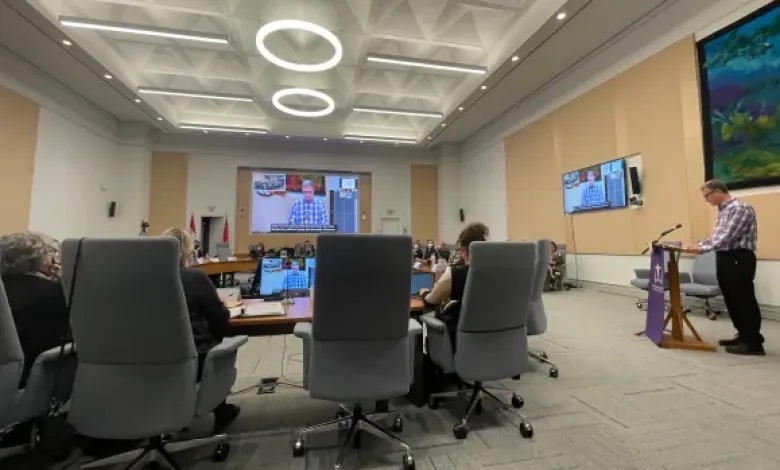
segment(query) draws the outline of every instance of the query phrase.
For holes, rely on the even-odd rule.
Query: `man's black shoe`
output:
[[[737,346],[741,343],[740,342],[739,336],[736,336],[732,339],[722,339],[717,342],[721,346],[726,346],[724,347],[733,346]]]
[[[726,352],[733,354],[744,355],[765,356],[766,354],[764,349],[761,344],[757,345],[753,345],[745,343],[741,343],[735,346],[730,346],[726,347]]]

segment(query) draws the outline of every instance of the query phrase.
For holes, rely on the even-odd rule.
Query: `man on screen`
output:
[[[300,266],[298,261],[291,261],[290,268],[287,274],[286,279],[286,289],[289,290],[304,289],[308,288],[308,281],[305,274],[300,271]]]
[[[329,225],[329,215],[323,203],[314,199],[314,188],[313,183],[309,180],[304,180],[301,185],[303,199],[295,202],[291,208],[288,220],[288,224],[293,225]]]
[[[605,195],[602,187],[596,183],[595,174],[593,170],[589,170],[587,174],[587,184],[583,189],[581,193],[581,207],[584,208],[599,206],[603,205],[605,202]]]

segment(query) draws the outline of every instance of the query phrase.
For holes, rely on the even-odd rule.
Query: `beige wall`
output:
[[[4,87],[0,86],[0,155],[0,204],[0,234],[28,230],[38,128],[39,108],[36,103]]]
[[[702,199],[699,189],[704,180],[704,167],[696,50],[693,37],[673,45],[505,139],[508,232],[511,239],[516,240],[546,237],[566,241],[570,251],[599,254],[638,254],[657,233],[679,222],[684,226],[673,238],[689,242],[707,237],[716,214]],[[560,175],[567,171],[636,153],[642,153],[644,206],[638,210],[616,210],[564,216]],[[780,260],[780,247],[769,236],[779,231],[780,221],[769,211],[780,202],[780,194],[763,194],[743,197],[755,207],[759,220],[759,258]]]
[[[158,235],[167,228],[174,227],[184,228],[189,226],[189,217],[187,213],[188,169],[189,155],[180,153],[168,153],[152,152],[149,203],[149,234]]]
[[[438,167],[433,165],[411,165],[411,221],[412,237],[416,240],[438,239],[439,228],[438,217]]]

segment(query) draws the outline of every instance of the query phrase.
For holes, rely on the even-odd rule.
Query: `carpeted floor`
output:
[[[549,379],[546,366],[537,366],[518,381],[508,380],[494,386],[515,390],[525,398],[524,412],[536,430],[532,440],[522,439],[510,416],[487,405],[482,415],[472,420],[472,432],[464,442],[456,440],[451,431],[459,405],[435,410],[399,404],[406,423],[402,438],[412,446],[418,469],[688,469],[699,468],[780,469],[780,448],[776,444],[780,423],[780,323],[764,322],[768,357],[742,357],[725,354],[658,349],[646,339],[632,335],[643,327],[644,314],[636,309],[633,298],[589,290],[545,294],[550,330],[543,338],[532,338],[531,347],[545,350],[560,369],[559,379]],[[232,450],[229,460],[220,464],[209,462],[209,449],[179,455],[186,468],[201,469],[331,469],[337,447],[337,435],[324,435],[311,441],[311,450],[303,459],[292,459],[290,430],[334,417],[334,405],[309,399],[302,389],[281,385],[275,394],[257,396],[253,390],[235,394],[230,401],[241,406],[242,414],[230,429]],[[300,342],[293,337],[255,338],[241,352],[237,390],[255,383],[261,376],[279,376],[284,365],[284,380],[292,384],[300,381]],[[402,452],[367,436],[360,451],[352,452],[343,468],[400,468]],[[713,342],[733,333],[727,316],[712,323],[695,310],[691,317],[702,336]],[[190,435],[206,435],[211,422],[205,420],[192,426]]]

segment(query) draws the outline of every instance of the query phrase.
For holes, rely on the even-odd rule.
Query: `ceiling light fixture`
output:
[[[383,55],[372,55],[367,56],[366,60],[369,62],[402,65],[439,70],[450,71],[482,75],[487,74],[487,68],[478,66],[474,66],[455,63],[434,61],[424,60],[399,56]]]
[[[511,62],[517,62],[519,60],[519,56],[512,56],[511,60],[513,61]]]
[[[284,139],[290,139],[290,136],[288,135],[284,137],[286,138]]]
[[[418,142],[414,139],[401,138],[389,137],[371,136],[351,135],[345,135],[344,138],[345,140],[362,142],[377,142],[399,144],[415,144]]]
[[[260,54],[268,61],[282,68],[299,72],[321,72],[332,68],[339,64],[342,58],[343,52],[343,48],[341,42],[332,32],[321,26],[310,22],[299,20],[278,20],[264,25],[259,29],[256,35],[256,46]],[[284,30],[294,30],[305,31],[320,36],[331,44],[334,48],[334,52],[331,58],[323,62],[314,64],[305,64],[286,61],[274,54],[266,47],[265,42],[267,36],[274,32]]]
[[[325,141],[328,141],[328,138],[324,138],[321,140]]]
[[[104,73],[104,78],[108,80],[114,79],[112,78],[114,77],[110,74],[106,73],[105,75]]]
[[[400,115],[420,117],[440,118],[444,117],[442,113],[434,112],[419,111],[399,109],[373,108],[374,107],[356,107],[358,106],[352,108],[354,112],[360,112],[381,114]]]
[[[163,119],[163,118],[158,116],[156,119],[158,120],[156,121],[162,121]]]
[[[241,128],[233,127],[213,126],[193,124],[180,124],[177,128],[184,130],[191,130],[202,131],[206,134],[208,131],[232,133],[244,133],[245,135],[254,134],[267,134],[267,130],[256,128]]]
[[[134,101],[135,103],[139,104],[143,101],[141,99],[137,98],[135,98]]]
[[[186,40],[219,44],[229,44],[228,35],[204,33],[193,31],[172,29],[116,22],[105,21],[65,16],[59,16],[58,21],[64,26],[93,30],[123,33]]]
[[[187,90],[169,89],[150,87],[138,87],[138,93],[143,94],[161,95],[183,97],[221,100],[228,101],[249,102],[253,102],[254,100],[252,96],[245,95],[218,93],[204,92]]]
[[[564,20],[567,16],[568,15],[564,12],[561,12],[557,14],[556,19],[560,21],[560,20]]]
[[[301,117],[322,117],[331,114],[335,108],[335,103],[333,99],[326,94],[316,90],[301,88],[290,88],[277,91],[272,97],[272,103],[278,110],[291,115]],[[281,99],[290,96],[306,96],[318,99],[324,102],[326,106],[320,109],[312,111],[300,110],[289,107],[281,103]]]
[[[458,108],[459,111],[463,111],[464,110],[464,106],[463,108],[462,106]]]
[[[482,90],[486,90],[488,88],[487,85],[483,85],[479,88]]]
[[[71,47],[73,43],[69,40],[67,39],[63,39],[62,42],[62,44],[69,47],[70,45]]]

